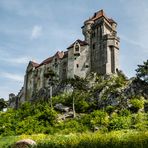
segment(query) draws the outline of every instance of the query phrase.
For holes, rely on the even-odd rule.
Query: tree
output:
[[[75,77],[68,80],[68,83],[70,83],[73,89],[72,97],[72,101],[73,115],[74,119],[76,117],[75,112],[76,114],[75,109],[75,92],[76,90],[80,90],[87,91],[88,89],[87,83],[88,85],[88,83],[86,79],[81,78],[77,76],[75,76]]]
[[[7,101],[6,101],[2,98],[0,98],[0,111],[1,111],[5,108],[7,107]]]
[[[145,62],[144,60],[143,65],[138,65],[138,68],[136,69],[137,75],[136,73],[137,77],[138,78],[148,83],[148,60]]]
[[[47,75],[48,75],[48,79],[48,83],[50,87],[50,103],[51,109],[53,107],[52,102],[53,88],[57,83],[58,81],[58,77],[56,73],[52,70],[49,70]],[[47,77],[47,76],[46,76],[46,77]]]

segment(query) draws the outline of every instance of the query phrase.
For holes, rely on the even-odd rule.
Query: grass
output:
[[[37,143],[37,148],[83,148],[129,148],[147,148],[148,146],[148,131],[141,131],[127,130],[124,130],[120,131],[114,131],[107,133],[96,132],[94,133],[89,132],[85,133],[78,133],[66,135],[57,135],[59,134],[51,135],[40,134],[36,135],[25,135],[10,137],[0,137],[0,148],[8,148],[15,142],[22,139],[30,138],[36,141]]]

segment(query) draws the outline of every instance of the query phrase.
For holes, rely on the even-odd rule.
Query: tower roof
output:
[[[104,17],[108,22],[112,24],[112,23],[116,23],[117,24],[112,18],[108,18],[103,9],[102,10],[95,12],[93,16],[89,19],[84,22],[91,21],[91,20],[94,21],[101,18],[102,17]]]
[[[83,41],[79,39],[76,40],[76,41],[67,48],[68,49],[72,48],[77,41],[80,45],[80,46],[84,46],[89,44],[85,41]]]

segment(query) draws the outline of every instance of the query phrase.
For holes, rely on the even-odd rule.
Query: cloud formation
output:
[[[5,72],[1,72],[0,74],[2,78],[3,77],[10,80],[18,82],[23,82],[24,80],[23,76],[21,75],[16,74],[12,73]]]
[[[42,27],[37,25],[35,25],[32,30],[31,37],[31,39],[36,39],[40,37],[42,33]]]
[[[30,58],[28,57],[20,57],[16,58],[1,58],[0,61],[3,61],[13,65],[23,64],[27,64],[28,63]]]

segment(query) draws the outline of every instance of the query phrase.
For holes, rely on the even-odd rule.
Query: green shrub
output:
[[[135,113],[136,112],[140,109],[144,108],[144,100],[140,98],[133,98],[135,99],[131,99],[130,101],[132,105],[132,109]]]
[[[96,127],[94,126],[101,127],[107,127],[109,122],[109,117],[107,113],[103,111],[95,110],[97,111],[92,112],[91,114],[91,118],[90,122],[92,127]]]
[[[109,130],[116,130],[125,129],[129,129],[131,126],[132,121],[131,123],[131,117],[129,116],[118,116],[117,114],[113,116],[112,116],[109,123],[109,128],[108,126]]]
[[[105,109],[108,114],[110,114],[114,112],[115,108],[116,107],[110,105],[105,108],[107,109]]]
[[[120,111],[119,114],[121,116],[126,116],[127,117],[131,115],[131,113],[128,109],[124,109]]]

